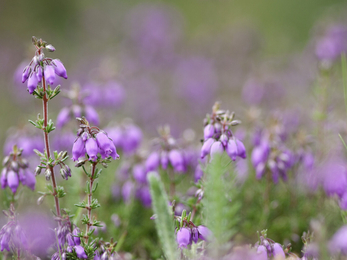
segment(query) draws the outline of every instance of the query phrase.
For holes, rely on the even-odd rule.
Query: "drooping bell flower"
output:
[[[55,76],[55,71],[53,66],[51,65],[46,65],[44,69],[44,74],[45,78],[49,85],[53,85],[56,77]]]
[[[181,247],[187,248],[187,247],[191,242],[191,232],[189,228],[183,227],[178,230],[176,236],[176,240],[179,248],[183,248]]]
[[[88,139],[85,144],[86,153],[88,154],[89,158],[89,160],[95,162],[97,158],[98,149],[98,145],[96,140],[92,137]]]
[[[74,246],[75,251],[78,258],[87,259],[88,257],[85,252],[83,247],[79,245],[75,245],[77,246]]]
[[[58,59],[54,59],[52,62],[54,66],[55,73],[59,76],[64,78],[67,79],[67,73],[65,68],[62,62]]]

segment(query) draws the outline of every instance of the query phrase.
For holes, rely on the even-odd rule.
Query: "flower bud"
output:
[[[8,185],[14,194],[15,192],[16,194],[17,187],[18,189],[19,181],[18,174],[11,170],[10,170],[7,175],[7,181]]]
[[[73,238],[76,245],[80,245],[81,241],[79,236],[78,236],[80,233],[80,229],[76,227],[73,231]]]
[[[45,173],[45,177],[47,181],[49,181],[52,174],[51,170],[49,169],[50,168],[46,169]]]
[[[55,50],[54,46],[50,44],[49,44],[45,46],[46,49],[51,52],[54,52]]]
[[[22,75],[22,83],[24,83],[28,78],[30,74],[31,70],[32,69],[28,66],[24,68]]]
[[[61,167],[60,172],[62,178],[67,180],[66,171],[63,167],[62,169]]]
[[[40,175],[40,174],[42,170],[42,168],[38,166],[37,166],[35,170],[35,175],[37,175],[35,176]]]
[[[214,142],[211,146],[211,148],[210,153],[212,159],[215,155],[216,154],[223,154],[224,150],[224,148],[221,142],[219,141]]]
[[[89,157],[89,160],[95,162],[97,158],[98,148],[97,142],[94,138],[90,138],[86,141],[85,146],[85,148],[87,153]]]
[[[87,259],[88,257],[85,252],[83,247],[79,245],[75,245],[77,246],[74,246],[74,248],[78,258]]]
[[[184,171],[184,162],[183,157],[181,153],[181,152],[176,149],[174,149],[169,152],[169,158],[170,162],[173,167],[175,171],[181,172]]]
[[[38,80],[36,75],[33,73],[32,73],[29,78],[27,83],[27,87],[29,92],[29,94],[33,94],[33,93],[36,88],[38,84]]]
[[[59,76],[64,78],[67,79],[67,73],[65,68],[62,62],[58,59],[55,59],[52,61],[55,66],[54,67],[55,73]]]
[[[208,241],[212,238],[212,232],[205,226],[201,225],[197,227],[199,234],[199,238],[203,240]]]
[[[209,124],[205,126],[204,131],[204,140],[208,140],[206,139],[213,137],[215,130],[214,126],[211,124]]]
[[[81,137],[78,137],[76,141],[74,142],[72,150],[73,157],[73,161],[77,161],[80,157],[84,156],[85,152],[85,144]]]
[[[211,147],[215,140],[216,139],[210,138],[206,140],[203,145],[201,149],[201,157],[202,159],[207,155],[210,153]]]
[[[53,85],[55,80],[55,74],[54,67],[51,65],[46,65],[44,71],[44,75],[49,85]]]
[[[41,205],[43,203],[45,196],[46,195],[44,195],[40,196],[37,200],[37,205]]]
[[[156,152],[152,152],[149,156],[146,161],[146,167],[147,171],[152,171],[157,169],[160,163],[159,153],[155,151]]]
[[[176,240],[178,244],[178,247],[183,248],[181,247],[187,248],[187,245],[191,243],[191,233],[189,228],[183,227],[178,230],[176,236]]]
[[[285,255],[284,251],[282,247],[279,243],[274,243],[273,248],[273,254],[276,259],[285,259]]]
[[[256,259],[262,260],[266,260],[268,259],[267,254],[267,250],[265,246],[261,245],[259,247],[258,245],[257,252],[258,258]]]

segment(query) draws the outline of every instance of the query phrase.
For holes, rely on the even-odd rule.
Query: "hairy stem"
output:
[[[52,157],[51,156],[50,150],[50,146],[48,132],[46,131],[48,122],[48,99],[46,91],[46,84],[45,77],[43,74],[42,81],[42,85],[44,94],[42,99],[43,101],[43,109],[44,123],[43,128],[44,138],[45,148],[47,155],[48,158]],[[59,202],[57,194],[57,189],[55,177],[54,170],[52,166],[48,166],[52,174],[51,175],[51,180],[53,188],[53,194],[55,202],[56,212],[58,218],[60,218],[61,217],[60,208]],[[58,221],[59,225],[62,224],[60,223],[62,222]],[[40,55],[40,50],[39,53]]]
[[[92,171],[90,179],[89,187],[88,202],[87,211],[89,222],[86,226],[85,242],[87,245],[89,238],[88,233],[90,230],[91,224],[92,226],[91,219],[91,214],[92,208],[91,210],[92,196],[92,191],[94,180],[94,176],[96,168],[96,163],[93,163],[92,166]]]

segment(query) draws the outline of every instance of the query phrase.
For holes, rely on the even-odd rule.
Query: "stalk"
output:
[[[88,200],[88,206],[86,207],[89,221],[87,225],[86,226],[85,243],[88,244],[89,237],[88,234],[89,230],[90,232],[91,220],[91,215],[92,207],[91,209],[92,199],[92,191],[94,180],[94,176],[96,168],[96,163],[93,163],[92,166],[92,171],[90,179],[89,187]]]
[[[43,109],[44,123],[43,128],[44,138],[45,148],[47,155],[48,159],[49,158],[51,157],[50,148],[49,138],[48,134],[46,130],[48,122],[48,100],[46,90],[46,84],[45,77],[43,74],[42,81],[43,92],[44,94],[42,99],[43,101]],[[55,202],[56,213],[58,218],[60,219],[61,217],[60,207],[58,198],[57,193],[57,189],[55,177],[54,170],[52,166],[49,166],[49,170],[51,171],[51,179],[53,190],[53,194]],[[60,227],[61,222],[60,220],[58,222]],[[39,50],[39,55],[41,52],[41,50]]]

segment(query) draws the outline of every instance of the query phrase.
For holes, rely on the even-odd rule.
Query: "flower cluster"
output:
[[[66,254],[75,252],[78,258],[87,259],[88,257],[85,252],[84,248],[81,245],[80,232],[81,234],[80,229],[76,227],[71,233],[71,223],[68,221],[65,223],[58,229],[57,234],[60,249],[63,253],[62,254],[63,259],[66,259]],[[60,259],[59,256],[59,252],[57,252],[52,255],[51,260],[56,260]]]
[[[78,84],[74,84],[69,91],[63,93],[66,97],[72,101],[72,105],[68,106],[61,109],[57,117],[57,121],[56,125],[60,128],[67,124],[70,120],[75,118],[84,116],[88,121],[95,125],[99,125],[99,115],[93,107],[89,105],[85,105],[85,102],[83,102],[83,93],[81,93],[80,88]]]
[[[276,259],[285,259],[285,253],[283,249],[282,245],[279,244],[268,238],[265,237],[267,236],[260,236],[260,241],[256,243],[257,252],[260,256],[261,259],[267,259],[271,257],[273,257]]]
[[[18,148],[17,146],[14,146],[12,151],[9,155],[4,158],[3,163],[4,168],[2,169],[0,180],[2,189],[6,188],[7,186],[11,189],[13,193],[16,193],[18,187],[20,182],[24,185],[28,187],[33,190],[35,189],[36,180],[35,176],[29,169],[29,164],[25,159],[21,157],[23,150]]]
[[[109,136],[114,142],[117,148],[122,150],[124,154],[128,155],[132,155],[139,147],[141,143],[143,136],[141,129],[137,126],[133,124],[130,120],[124,120],[124,122],[120,125],[116,127],[112,127],[107,129],[108,134]]]
[[[198,226],[196,226],[191,222],[189,222],[186,227],[181,227],[181,228],[177,230],[176,236],[176,240],[179,248],[183,248],[181,247],[187,248],[187,246],[193,243],[197,243],[199,239],[207,241],[212,235],[210,230],[206,227],[202,225]]]
[[[185,158],[184,153],[179,147],[176,140],[171,136],[169,127],[165,127],[158,130],[160,131],[161,137],[154,140],[154,145],[156,149],[150,153],[145,163],[147,171],[155,171],[160,165],[165,171],[169,165],[173,168],[175,172],[184,173],[187,169],[187,163]]]
[[[85,156],[86,153],[89,160],[95,162],[101,158],[97,155],[99,154],[103,160],[111,157],[115,160],[120,157],[117,153],[116,148],[113,142],[104,131],[100,130],[97,126],[89,126],[88,121],[84,118],[78,118],[80,123],[80,127],[77,133],[77,138],[74,143],[72,148],[73,160],[76,161],[80,158]]]
[[[30,94],[33,94],[38,85],[44,77],[46,81],[47,81],[49,85],[53,85],[57,75],[66,79],[67,79],[67,73],[65,68],[62,62],[58,59],[45,58],[45,56],[41,49],[46,49],[52,52],[55,51],[55,48],[41,39],[38,40],[36,37],[33,37],[33,43],[37,50],[35,55],[29,64],[24,69],[22,76],[22,83],[27,81],[27,87]]]
[[[205,125],[204,132],[204,141],[203,145],[201,149],[201,159],[208,155],[212,157],[216,154],[222,154],[225,150],[231,159],[235,161],[237,157],[246,158],[246,150],[244,144],[238,139],[234,136],[231,130],[231,127],[240,124],[240,121],[234,119],[234,113],[229,113],[229,111],[224,111],[219,109],[220,105],[221,104],[217,103],[213,106],[213,113],[206,118],[204,124]]]
[[[285,146],[284,142],[285,138],[282,131],[278,131],[279,128],[277,120],[276,123],[263,131],[256,132],[256,136],[254,139],[254,148],[251,155],[251,160],[256,172],[256,178],[261,179],[267,172],[271,172],[273,181],[276,183],[278,182],[280,177],[284,180],[287,180],[287,171],[293,166],[296,161],[294,154]]]

